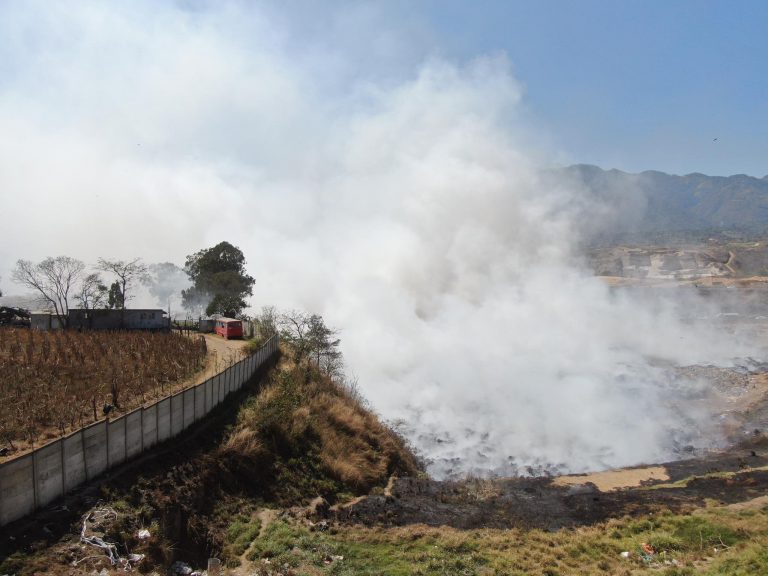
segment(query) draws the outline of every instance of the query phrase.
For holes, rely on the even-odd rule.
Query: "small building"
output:
[[[144,330],[167,330],[170,326],[170,320],[163,309],[127,309],[123,310],[107,309],[77,309],[69,308],[69,327],[99,330],[133,329]]]
[[[62,325],[58,316],[54,313],[48,310],[30,311],[30,328],[33,329],[42,330],[61,329]]]

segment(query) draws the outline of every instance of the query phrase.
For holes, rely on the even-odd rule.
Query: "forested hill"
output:
[[[757,178],[741,174],[726,177],[712,176],[696,173],[681,176],[655,171],[632,174],[613,169],[604,170],[596,166],[581,164],[562,169],[570,180],[585,187],[595,196],[617,208],[623,214],[617,221],[612,235],[655,236],[673,234],[719,231],[762,234],[768,231],[768,176]]]

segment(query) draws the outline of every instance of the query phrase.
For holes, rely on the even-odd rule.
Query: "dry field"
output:
[[[132,332],[62,331],[41,332],[26,329],[2,328],[0,332],[0,448],[6,448],[9,456],[33,445],[103,418],[106,404],[113,406],[111,414],[124,412],[166,395],[204,367],[206,356],[205,348],[195,340],[169,333]]]

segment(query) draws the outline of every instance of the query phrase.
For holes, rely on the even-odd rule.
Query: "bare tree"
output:
[[[280,314],[278,321],[281,339],[293,347],[297,360],[301,360],[309,354],[309,344],[307,334],[309,331],[309,315],[300,311],[292,310]]]
[[[322,316],[314,314],[310,315],[299,311],[289,311],[281,314],[278,319],[281,338],[294,348],[297,360],[307,359],[317,365],[322,371],[331,376],[340,376],[342,369],[342,355],[338,348],[341,341],[335,337],[339,331],[326,326]]]
[[[114,260],[108,260],[99,258],[97,269],[114,274],[118,279],[123,297],[122,308],[124,309],[127,302],[132,296],[128,296],[128,288],[132,286],[136,281],[145,282],[149,281],[148,267],[138,258],[130,261]]]
[[[275,307],[271,306],[263,306],[261,312],[254,318],[254,322],[259,337],[265,341],[278,332],[279,315]]]
[[[82,261],[66,256],[59,256],[55,258],[50,257],[37,264],[27,260],[18,260],[12,276],[14,281],[35,291],[40,302],[53,308],[61,326],[68,326],[69,297],[85,270],[85,266]]]
[[[93,310],[105,307],[108,289],[97,272],[86,275],[81,284],[79,290],[74,296],[84,310]]]

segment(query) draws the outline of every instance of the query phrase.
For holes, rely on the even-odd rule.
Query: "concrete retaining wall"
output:
[[[219,374],[194,387],[133,411],[117,419],[100,421],[44,446],[30,453],[0,464],[0,526],[21,518],[52,502],[77,486],[138,455],[159,443],[180,433],[197,421],[203,418],[231,393],[240,389],[268,359],[277,353],[279,342],[276,335],[265,343],[257,353],[246,358]]]

